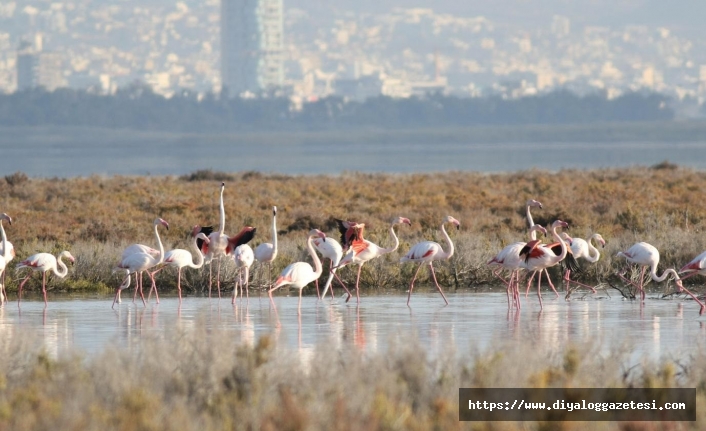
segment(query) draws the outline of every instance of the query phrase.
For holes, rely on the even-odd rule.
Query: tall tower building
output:
[[[284,53],[283,34],[283,0],[221,0],[221,79],[224,90],[231,98],[247,92],[256,93],[282,88],[284,79],[283,57]]]

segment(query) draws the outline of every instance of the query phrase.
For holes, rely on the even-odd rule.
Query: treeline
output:
[[[62,89],[51,92],[37,89],[0,96],[0,126],[30,126],[51,125],[84,126],[191,132],[210,132],[243,130],[340,129],[355,127],[385,127],[394,128],[484,125],[572,124],[639,121],[670,120],[674,115],[665,96],[654,93],[627,93],[612,100],[601,94],[582,96],[563,90],[544,95],[510,99],[494,96],[482,98],[463,98],[454,96],[434,95],[401,99],[380,96],[361,102],[348,101],[334,96],[305,104],[299,109],[294,109],[290,101],[284,98],[228,99],[209,94],[199,100],[194,93],[185,92],[170,98],[165,98],[152,92],[149,87],[134,85],[120,90],[113,96],[99,95],[80,90]]]

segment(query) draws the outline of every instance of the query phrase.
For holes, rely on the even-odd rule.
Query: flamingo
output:
[[[336,273],[338,265],[343,256],[343,253],[341,244],[333,238],[327,237],[328,238],[324,241],[318,238],[313,241],[314,246],[319,253],[321,254],[323,259],[330,259],[329,276],[325,284],[321,298],[324,298],[330,286],[331,288],[331,297],[334,298],[333,289],[331,285],[334,275],[341,285],[348,294],[348,298],[351,298],[351,293]],[[317,295],[318,293],[318,279],[317,282]]]
[[[238,284],[240,284],[241,294],[242,299],[243,281],[243,271],[246,288],[246,295],[249,295],[249,269],[255,259],[253,250],[248,244],[243,244],[236,247],[233,253],[236,266],[238,270],[238,277],[236,280],[232,298],[233,305],[237,296],[237,292]]]
[[[0,216],[0,233],[2,236],[2,251],[0,254],[0,274],[1,278],[0,293],[0,305],[3,305],[7,301],[7,297],[5,289],[5,276],[7,264],[11,261],[14,256],[14,248],[11,243],[7,240],[4,228],[2,224],[2,220],[6,220],[11,226],[12,222],[11,217],[5,213],[1,213]]]
[[[394,231],[394,226],[398,224],[406,224],[411,226],[410,219],[403,217],[397,217],[391,222],[390,229],[390,233],[395,244],[390,248],[383,248],[367,240],[363,239],[362,235],[364,224],[358,224],[360,227],[357,235],[357,239],[350,243],[350,248],[353,252],[348,252],[340,261],[338,265],[339,268],[348,264],[358,265],[358,269],[356,279],[356,292],[357,302],[360,303],[359,292],[359,282],[362,266],[367,262],[373,259],[395,251],[399,246],[399,240]],[[347,231],[352,227],[346,228],[345,223],[339,222],[339,228],[344,237],[348,235]],[[347,301],[351,298],[349,294]]]
[[[581,238],[572,238],[565,231],[562,234],[563,239],[569,241],[571,252],[576,260],[577,259],[582,258],[593,264],[598,261],[600,257],[600,252],[592,243],[593,240],[598,244],[599,242],[604,249],[606,242],[599,233],[595,233],[587,239],[585,240]],[[567,290],[571,282],[572,283],[591,289],[593,293],[596,293],[595,288],[570,279],[571,269],[567,268],[563,278],[567,283]]]
[[[314,249],[313,242],[314,238],[320,238],[325,241],[326,235],[318,229],[313,229],[308,233],[307,242],[307,248],[314,263],[314,268],[308,262],[296,262],[289,265],[283,270],[275,282],[272,288],[268,290],[268,295],[276,313],[276,307],[272,296],[272,292],[285,285],[289,285],[295,288],[299,289],[299,293],[298,314],[301,315],[301,303],[302,291],[304,287],[321,276],[322,272],[322,265],[320,260]]]
[[[121,261],[129,257],[130,255],[138,253],[145,253],[157,258],[159,254],[159,250],[153,248],[146,245],[142,244],[135,243],[130,245],[124,249],[121,255]],[[162,225],[168,228],[168,224],[161,218],[156,218],[153,223],[154,232],[158,242],[159,242],[159,237],[157,231],[157,226],[161,224]],[[142,270],[136,276],[142,278]],[[137,294],[137,289],[133,297],[133,303],[135,299]],[[154,288],[155,284],[151,287]]]
[[[52,271],[56,277],[63,278],[68,274],[68,268],[62,260],[62,258],[67,258],[72,264],[76,261],[69,251],[64,250],[55,257],[49,253],[38,253],[31,256],[21,262],[16,266],[16,271],[27,267],[33,271],[42,272],[42,288],[45,305],[47,305],[46,282],[47,272]],[[21,295],[23,287],[32,275],[31,271],[19,285],[18,300],[18,307],[21,300]]]
[[[256,229],[252,227],[246,226],[235,236],[229,237],[224,233],[225,229],[225,212],[223,196],[225,185],[223,181],[220,186],[220,199],[219,210],[220,208],[219,230],[215,231],[210,227],[200,227],[200,231],[208,234],[209,243],[201,242],[201,248],[205,256],[205,260],[209,265],[209,299],[211,295],[212,281],[212,268],[211,263],[214,259],[218,259],[217,280],[217,285],[219,300],[221,296],[220,289],[220,278],[221,258],[230,254],[237,246],[249,242],[255,235]]]
[[[277,255],[278,249],[277,237],[276,222],[277,207],[273,205],[273,212],[272,233],[273,239],[272,243],[263,243],[257,246],[254,251],[254,259],[261,263],[261,264],[266,263],[268,268],[268,287],[271,282],[271,265]]]
[[[152,278],[159,272],[168,266],[177,268],[178,282],[177,286],[178,290],[179,301],[182,302],[181,289],[180,285],[182,269],[186,267],[197,269],[201,268],[205,262],[204,256],[198,246],[198,240],[208,243],[209,239],[203,232],[199,232],[199,226],[195,226],[192,230],[192,241],[191,245],[196,254],[196,261],[194,264],[192,253],[184,249],[173,249],[165,253],[163,261],[164,266],[158,269],[151,274]],[[158,293],[154,285],[155,293]],[[152,290],[151,288],[150,295]],[[149,294],[148,299],[149,302]]]
[[[519,271],[523,269],[522,260],[520,256],[520,252],[527,242],[515,242],[505,247],[496,255],[487,262],[488,265],[499,267],[492,273],[507,285],[508,308],[510,305],[510,298],[511,294],[516,307],[520,309],[519,292],[516,285],[519,281]],[[530,236],[535,236],[536,241],[536,232],[542,232],[545,236],[547,232],[543,226],[539,225],[532,225],[530,229]],[[505,280],[499,273],[504,269],[510,270],[510,275],[509,280]]]
[[[156,284],[154,280],[154,275],[148,271],[150,269],[163,262],[165,253],[164,248],[158,230],[157,225],[163,225],[168,231],[169,227],[169,223],[158,217],[154,222],[155,235],[158,243],[158,256],[156,257],[149,253],[145,252],[139,252],[133,253],[122,259],[120,263],[114,270],[125,270],[126,274],[126,278],[116,290],[113,306],[114,307],[116,301],[121,302],[120,294],[123,289],[129,287],[130,283],[131,274],[135,273],[136,284],[135,289],[135,294],[139,291],[143,304],[146,305],[143,293],[142,282],[142,277],[137,277],[141,272],[147,271],[156,289]]]
[[[552,235],[559,243],[560,251],[558,254],[552,249],[553,245],[543,245],[540,240],[531,241],[521,250],[520,255],[524,260],[523,266],[527,269],[534,271],[528,283],[528,290],[535,274],[539,273],[537,288],[540,308],[543,308],[541,293],[541,282],[542,272],[548,268],[554,266],[566,258],[567,252],[567,246],[555,230],[560,227],[568,228],[568,223],[557,219],[552,225]],[[548,281],[551,286],[551,280],[547,274]]]
[[[692,293],[683,287],[682,280],[674,269],[671,268],[664,270],[661,276],[657,276],[657,268],[660,258],[659,251],[651,244],[644,242],[638,242],[631,247],[626,251],[621,251],[616,254],[616,257],[625,257],[627,261],[642,267],[639,285],[635,286],[636,285],[619,273],[618,276],[630,284],[638,288],[641,294],[641,298],[644,302],[645,297],[644,286],[644,274],[647,268],[650,267],[650,277],[656,282],[663,282],[671,273],[675,278],[678,293],[684,291],[694,299],[700,306],[700,310],[699,314],[703,314],[706,308],[705,304],[701,301]],[[688,264],[679,272],[685,271],[689,271]]]
[[[455,225],[457,229],[460,229],[460,222],[451,216],[446,216],[443,220],[440,229],[447,243],[449,248],[448,252],[445,252],[440,244],[432,241],[426,241],[415,244],[406,255],[401,258],[399,262],[418,262],[420,264],[411,282],[408,294],[407,306],[408,306],[415,281],[419,271],[424,264],[428,263],[431,274],[435,284],[439,292],[447,305],[449,304],[443,292],[436,279],[433,267],[433,260],[446,260],[451,258],[454,253],[454,245],[444,227],[445,223],[451,223]]]

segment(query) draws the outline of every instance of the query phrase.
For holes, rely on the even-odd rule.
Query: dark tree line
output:
[[[80,90],[64,89],[49,92],[39,89],[0,95],[0,125],[15,126],[63,125],[193,132],[214,132],[240,130],[341,129],[364,126],[397,128],[484,125],[569,124],[583,123],[668,120],[674,115],[665,96],[654,93],[628,93],[611,100],[600,94],[582,96],[566,91],[558,91],[544,95],[510,99],[493,96],[482,98],[463,98],[454,96],[432,95],[421,98],[396,99],[383,96],[368,99],[363,102],[346,101],[339,97],[330,97],[306,104],[299,110],[292,109],[290,101],[285,98],[228,99],[210,94],[200,100],[193,94],[186,92],[167,99],[152,92],[148,87],[134,85],[120,90],[113,96],[99,95]]]

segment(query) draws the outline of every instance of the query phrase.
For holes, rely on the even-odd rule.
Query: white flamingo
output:
[[[329,259],[330,263],[329,270],[329,275],[324,287],[323,292],[320,298],[323,299],[331,286],[331,298],[334,298],[333,288],[331,284],[334,276],[348,294],[348,298],[350,299],[351,293],[336,273],[339,263],[343,257],[343,253],[341,244],[331,237],[327,237],[325,241],[319,238],[318,238],[313,241],[314,246],[318,252],[322,255],[322,259]],[[317,286],[317,296],[319,292],[317,278],[316,282]]]
[[[399,246],[399,240],[394,230],[394,226],[398,224],[404,224],[411,225],[410,219],[403,217],[397,217],[392,222],[390,226],[390,234],[393,238],[394,244],[392,248],[383,248],[363,238],[361,228],[357,235],[358,239],[351,242],[350,247],[352,251],[347,253],[339,262],[338,267],[344,266],[348,264],[358,265],[358,269],[356,279],[356,292],[357,302],[360,303],[359,292],[359,283],[362,266],[367,262],[373,259],[392,252],[396,251]],[[342,235],[346,236],[345,228],[343,224],[339,223]]]
[[[152,279],[159,272],[168,266],[177,268],[178,284],[177,283],[179,301],[182,302],[181,278],[182,269],[186,267],[196,269],[200,269],[203,265],[205,260],[203,254],[199,248],[197,242],[199,240],[209,242],[208,237],[203,233],[198,231],[199,227],[195,226],[192,231],[192,238],[191,247],[195,252],[196,258],[196,262],[193,261],[192,253],[184,249],[173,249],[165,253],[163,261],[163,266],[152,273]],[[148,301],[151,294],[152,287],[148,296]],[[157,293],[156,284],[154,288],[156,295]]]
[[[528,242],[521,241],[510,244],[505,247],[496,255],[487,262],[488,265],[499,267],[492,273],[506,284],[507,290],[508,306],[509,308],[512,301],[517,309],[521,308],[519,293],[517,286],[519,282],[519,272],[523,267],[523,260],[520,256],[521,251]],[[534,224],[530,227],[530,236],[535,236],[536,241],[536,232],[542,232],[545,236],[547,232],[543,226]],[[504,269],[510,270],[510,277],[506,281],[499,273]]]
[[[626,251],[621,251],[616,254],[616,257],[625,257],[627,261],[642,267],[639,284],[635,285],[632,281],[626,279],[622,274],[618,273],[618,276],[639,290],[643,302],[645,298],[644,283],[644,275],[648,267],[650,270],[649,276],[656,282],[663,282],[670,274],[674,276],[676,282],[678,293],[684,291],[694,299],[700,306],[700,310],[699,314],[703,314],[706,307],[706,305],[701,301],[692,293],[683,287],[682,280],[674,269],[671,268],[664,270],[661,276],[657,276],[657,268],[660,258],[659,251],[651,244],[644,242],[638,242],[631,247]]]
[[[432,241],[425,241],[414,245],[407,254],[400,259],[400,262],[414,262],[420,264],[411,282],[408,294],[407,306],[409,302],[416,278],[420,269],[423,265],[428,263],[433,280],[438,290],[447,305],[448,302],[435,276],[433,265],[433,260],[446,260],[451,258],[454,253],[454,245],[444,227],[445,223],[451,223],[460,229],[460,222],[451,216],[446,216],[443,220],[440,229],[448,245],[448,251],[444,251],[441,245]]]
[[[158,256],[156,257],[149,253],[141,253],[139,252],[131,254],[121,260],[120,264],[113,271],[119,271],[124,270],[126,273],[126,279],[116,288],[116,292],[113,304],[113,308],[116,302],[121,303],[120,293],[124,289],[130,286],[130,282],[131,274],[135,273],[136,293],[138,289],[144,306],[146,304],[143,293],[142,278],[137,275],[146,270],[151,278],[152,284],[156,286],[153,274],[148,270],[163,262],[165,253],[164,248],[158,230],[157,226],[162,225],[169,230],[169,224],[161,218],[157,218],[154,222],[154,228],[155,234],[158,244]]]
[[[42,273],[42,288],[45,305],[47,305],[46,282],[47,272],[52,271],[57,278],[64,278],[68,273],[68,268],[61,259],[66,257],[72,264],[76,261],[69,251],[64,250],[56,257],[49,253],[38,253],[31,256],[21,262],[16,266],[16,270],[20,270],[27,267],[33,271],[38,271]],[[19,285],[18,300],[18,306],[21,299],[22,289],[33,273],[31,271]]]
[[[266,263],[268,268],[268,277],[267,285],[270,286],[271,282],[271,266],[276,257],[278,252],[277,231],[276,223],[277,207],[273,206],[272,234],[273,238],[272,243],[263,243],[257,246],[254,251],[254,259],[260,263],[260,267]]]
[[[560,253],[556,254],[552,248],[554,244],[547,245],[541,244],[541,240],[537,240],[531,241],[521,250],[520,255],[524,260],[524,269],[534,271],[528,282],[528,290],[535,274],[538,274],[537,292],[540,304],[540,308],[543,308],[541,293],[541,284],[542,272],[546,272],[547,268],[554,266],[566,258],[567,252],[567,245],[561,238],[556,231],[557,228],[562,227],[567,228],[569,224],[560,220],[556,220],[552,225],[551,231],[560,248]],[[551,281],[547,272],[547,278],[550,285]]]
[[[607,243],[599,233],[595,233],[586,240],[569,236],[567,232],[562,232],[562,239],[569,241],[571,251],[575,259],[583,258],[584,259],[591,263],[596,263],[600,258],[600,251],[591,243],[594,241],[599,244],[604,248]],[[596,294],[595,288],[571,279],[570,280],[571,270],[568,266],[564,275],[564,279],[567,283],[567,290],[570,286],[570,282],[590,289]]]
[[[209,298],[211,297],[212,281],[212,261],[216,258],[218,262],[217,275],[217,285],[219,300],[221,296],[220,285],[220,279],[221,259],[226,256],[230,255],[233,250],[238,246],[249,242],[254,236],[256,232],[255,228],[247,226],[242,229],[238,234],[232,237],[228,237],[225,233],[225,210],[223,196],[225,185],[222,181],[220,188],[219,211],[220,209],[219,227],[218,231],[214,231],[209,227],[200,228],[203,232],[208,234],[209,243],[202,242],[201,249],[205,256],[205,261],[209,266]]]
[[[131,255],[139,253],[148,254],[156,258],[159,254],[159,250],[148,246],[143,244],[135,243],[130,245],[124,249],[121,255],[121,262],[127,258]],[[153,228],[155,233],[156,241],[159,242],[159,236],[157,232],[157,226],[161,224],[168,229],[168,225],[162,218],[156,218],[153,223]],[[142,279],[143,271],[141,271],[135,276]],[[135,301],[137,293],[137,290],[136,290],[133,297],[133,302]]]
[[[12,224],[12,220],[10,216],[3,212],[0,216],[0,233],[2,236],[2,252],[0,252],[0,279],[1,283],[0,288],[0,305],[3,305],[7,300],[7,296],[5,288],[5,277],[7,264],[11,261],[14,256],[14,248],[11,243],[7,240],[6,235],[2,221],[6,220],[10,226]]]
[[[240,294],[242,299],[243,288],[243,284],[245,284],[246,295],[249,297],[249,269],[253,263],[255,258],[252,248],[247,243],[236,247],[233,253],[235,263],[238,273],[235,284],[232,298],[232,302],[234,305],[237,295],[238,285],[240,285]]]
[[[320,277],[322,272],[322,265],[320,260],[314,249],[313,241],[316,237],[325,240],[326,235],[318,229],[313,229],[308,233],[307,242],[307,248],[314,264],[313,268],[308,262],[296,262],[289,265],[283,270],[275,282],[272,288],[267,291],[271,302],[276,312],[277,309],[272,296],[272,292],[285,285],[289,285],[295,288],[299,289],[299,293],[298,314],[301,315],[301,298],[303,288],[307,285]]]

